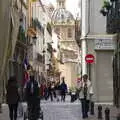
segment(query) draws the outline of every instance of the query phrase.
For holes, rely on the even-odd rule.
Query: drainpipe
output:
[[[81,39],[82,43],[81,41],[82,56],[82,75],[87,74],[87,65],[85,59],[85,57],[87,53],[87,43],[86,38],[90,31],[90,1],[89,0],[85,0],[83,1],[81,0],[81,17],[82,29]]]

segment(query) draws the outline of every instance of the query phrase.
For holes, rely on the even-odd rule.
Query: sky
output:
[[[70,11],[75,17],[79,11],[78,5],[79,1],[79,0],[66,0],[66,9]],[[45,0],[51,2],[55,7],[56,5],[56,0]]]

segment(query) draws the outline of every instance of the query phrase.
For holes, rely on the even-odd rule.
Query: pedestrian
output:
[[[11,76],[8,81],[8,83],[6,87],[7,94],[6,95],[7,102],[9,109],[9,114],[10,120],[17,120],[17,112],[19,99],[20,97],[19,98],[18,86],[17,81],[15,76]]]
[[[64,78],[62,78],[62,82],[60,86],[61,92],[61,101],[64,101],[65,103],[65,99],[67,90],[67,86],[65,82]]]
[[[25,89],[25,95],[27,103],[28,109],[28,119],[30,120],[34,120],[32,119],[37,120],[39,118],[40,106],[40,91],[39,93],[40,89],[39,83],[35,80],[34,74],[31,74],[30,77],[30,79],[27,83]]]
[[[55,86],[56,98],[57,102],[59,102],[60,89],[60,83],[61,82],[57,81]]]
[[[83,118],[87,118],[88,116],[89,107],[90,99],[92,96],[93,95],[92,84],[90,80],[88,80],[88,75],[86,74],[82,76],[84,77],[81,78],[83,78],[79,85],[79,89],[80,93],[79,91],[79,97],[81,102],[82,108],[82,116]]]
[[[49,96],[48,83],[46,83],[45,92],[45,100],[48,100]]]
[[[44,99],[45,97],[46,83],[44,81],[42,84],[41,82],[40,89],[40,93],[41,99]]]
[[[51,81],[48,86],[49,97],[50,97],[52,103],[53,99],[53,90],[52,86],[53,88]]]
[[[52,87],[51,85],[52,91],[52,95],[53,93],[54,98],[56,98],[56,93],[55,82],[52,82]]]

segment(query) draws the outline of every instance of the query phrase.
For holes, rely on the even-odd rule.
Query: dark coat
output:
[[[7,92],[6,97],[8,105],[9,104],[17,104],[19,100],[18,86],[17,86],[16,82],[13,82],[9,83],[6,87]]]
[[[26,101],[31,103],[35,102],[39,99],[40,95],[40,94],[39,90],[40,92],[39,88],[40,89],[37,81],[35,80],[33,81],[31,80],[28,82],[27,83],[25,91]],[[33,83],[33,92],[31,92],[32,85]]]
[[[61,91],[66,92],[67,92],[67,85],[64,83],[63,82],[60,86]]]

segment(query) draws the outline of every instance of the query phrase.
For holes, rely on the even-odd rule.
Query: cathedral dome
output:
[[[68,22],[72,20],[74,20],[74,18],[72,14],[70,12],[63,8],[58,8],[60,9],[57,9],[53,12],[52,19],[53,22],[61,23],[62,22]]]
[[[72,14],[68,11],[66,10],[65,5],[65,1],[67,0],[57,0],[57,8],[53,13],[52,18],[52,22],[55,23],[64,23],[69,22],[74,20],[74,18]]]

